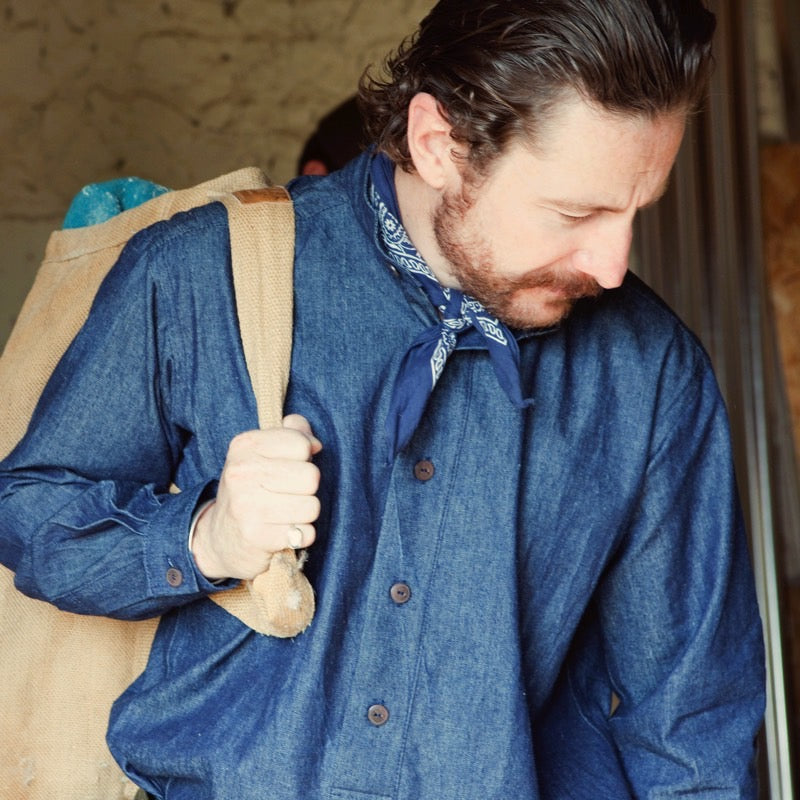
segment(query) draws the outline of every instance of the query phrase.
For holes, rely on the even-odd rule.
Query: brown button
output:
[[[183,577],[182,573],[179,569],[175,568],[169,568],[166,573],[166,577],[168,584],[174,588],[179,587],[183,581]]]
[[[410,599],[411,595],[410,587],[404,583],[396,583],[391,587],[390,592],[391,599],[397,604],[400,605],[407,603]]]
[[[385,706],[378,704],[371,706],[368,710],[368,718],[371,723],[372,724],[377,727],[383,726],[389,720],[389,711]]]
[[[434,475],[435,469],[433,464],[430,460],[424,459],[415,464],[414,469],[414,474],[417,479],[424,482],[430,480]]]

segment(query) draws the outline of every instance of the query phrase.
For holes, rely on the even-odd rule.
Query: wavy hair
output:
[[[711,44],[716,18],[697,0],[440,0],[419,26],[384,63],[385,78],[373,77],[367,69],[360,82],[359,99],[369,139],[405,170],[412,170],[406,135],[408,103],[419,91],[432,94],[452,128],[451,137],[466,149],[471,168],[479,174],[519,136],[534,144],[555,103],[573,91],[611,112],[650,116],[663,112],[695,110],[705,95],[711,63]]]

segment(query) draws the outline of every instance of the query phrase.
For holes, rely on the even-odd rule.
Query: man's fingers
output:
[[[287,527],[286,538],[287,546],[293,549],[301,549],[309,547],[315,541],[316,533],[314,526],[306,524],[292,524]]]
[[[314,523],[319,516],[321,508],[319,500],[315,495],[289,495],[285,494],[278,496],[274,495],[270,498],[265,498],[263,504],[264,512],[261,518],[264,523],[271,524]]]
[[[311,447],[311,454],[315,455],[322,450],[322,444],[318,438],[313,434],[311,427],[307,419],[301,415],[297,414],[290,414],[283,418],[283,427],[289,429],[297,431],[304,434],[309,440]]]
[[[314,439],[303,432],[283,427],[248,431],[237,435],[231,442],[228,453],[228,461],[233,463],[238,462],[244,462],[255,458],[268,459],[303,461],[309,461],[314,454]]]
[[[287,548],[298,549],[306,548],[314,543],[316,536],[316,530],[314,524],[301,522],[266,524],[261,527],[256,536],[251,543],[261,550],[276,552]]]
[[[233,439],[229,448],[229,456],[234,460],[244,460],[255,455],[268,459],[308,461],[322,449],[322,444],[313,434],[307,420],[302,415],[292,414],[284,418],[282,427],[275,427],[262,430],[251,430],[240,434]]]
[[[310,546],[316,538],[315,523],[320,514],[320,502],[317,496],[321,474],[311,458],[322,448],[306,419],[299,415],[288,415],[283,426],[245,432],[232,439],[220,478],[216,502],[198,518],[192,549],[199,568],[208,577],[245,577],[254,575],[268,563],[264,555],[291,547],[297,549]]]
[[[236,475],[232,469],[222,476],[220,494],[224,491],[226,500],[225,509],[240,529],[247,530],[257,529],[262,524],[286,524],[294,522],[309,523],[313,522],[318,518],[320,511],[320,500],[313,491],[307,492],[300,491],[304,487],[299,484],[289,484],[289,491],[285,490],[277,491],[266,485],[263,475],[245,475],[244,470]]]
[[[305,461],[277,460],[273,459],[258,465],[259,475],[257,479],[260,487],[274,494],[307,495],[315,495],[319,488],[320,476],[320,471],[313,463]]]
[[[309,460],[293,458],[276,458],[263,455],[257,443],[255,447],[240,441],[231,445],[222,478],[226,488],[243,491],[248,494],[255,490],[266,491],[274,495],[288,494],[293,495],[313,495],[318,491],[320,480],[320,469]],[[307,440],[304,449],[308,451]]]

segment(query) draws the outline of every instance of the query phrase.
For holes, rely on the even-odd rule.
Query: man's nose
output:
[[[595,230],[584,248],[575,253],[574,267],[589,275],[604,289],[611,289],[620,286],[623,281],[628,268],[629,257],[633,234],[631,221],[611,220],[602,231]]]

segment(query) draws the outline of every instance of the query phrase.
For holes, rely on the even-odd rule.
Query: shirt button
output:
[[[182,573],[179,569],[175,568],[169,568],[166,573],[166,579],[169,585],[175,588],[179,587],[183,581],[183,577]]]
[[[414,474],[417,479],[424,482],[430,480],[434,475],[435,469],[433,464],[430,460],[424,459],[414,464]]]
[[[390,594],[391,598],[396,604],[401,605],[406,603],[410,600],[411,594],[410,587],[406,584],[400,582],[393,585],[390,590]]]
[[[385,706],[378,704],[370,706],[367,713],[370,723],[377,727],[383,726],[389,720],[389,711]]]

